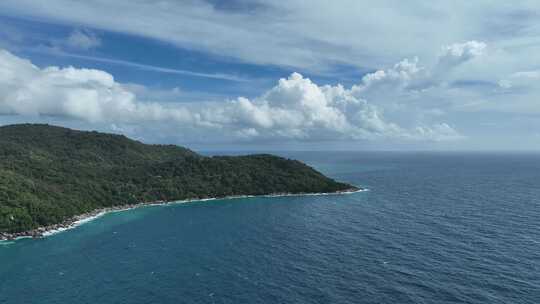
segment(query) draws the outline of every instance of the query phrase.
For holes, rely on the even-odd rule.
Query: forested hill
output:
[[[277,193],[303,193],[344,191],[355,187],[334,181],[301,162],[265,154],[257,155],[228,157],[224,156],[204,157],[186,148],[170,145],[149,145],[129,139],[125,136],[73,130],[49,125],[22,124],[0,127],[0,232],[17,232],[58,223],[73,216],[104,207],[162,200],[166,201],[236,195],[259,195]]]

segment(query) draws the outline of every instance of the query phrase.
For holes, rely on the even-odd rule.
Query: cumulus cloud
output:
[[[438,57],[437,61],[434,65],[426,67],[420,65],[418,56],[411,60],[407,58],[399,62],[392,67],[387,69],[382,69],[365,75],[359,85],[354,86],[354,90],[361,92],[371,91],[381,89],[386,91],[390,86],[391,90],[408,88],[417,89],[419,85],[429,83],[433,85],[440,81],[455,67],[473,59],[482,56],[487,46],[484,42],[472,41],[453,44],[444,47],[442,52]]]
[[[115,81],[112,75],[102,70],[52,67],[40,68],[6,51],[0,51],[0,114],[32,116],[60,116],[89,122],[113,125],[115,129],[123,129],[122,125],[168,124],[176,126],[178,130],[189,129],[198,135],[217,136],[241,140],[277,138],[299,140],[384,139],[430,140],[435,141],[461,138],[459,134],[447,124],[406,128],[386,119],[382,110],[361,97],[362,90],[345,88],[341,85],[331,86],[320,86],[298,73],[293,73],[287,78],[280,79],[277,85],[258,97],[251,99],[240,97],[230,101],[203,103],[163,103],[140,100],[133,91],[133,85],[124,85]],[[415,63],[405,60],[380,75],[367,75],[362,81],[362,88],[374,85],[382,79],[407,80],[420,70]]]
[[[175,126],[194,126],[198,130],[218,129],[214,133],[251,140],[267,136],[296,138],[306,140],[320,136],[379,138],[386,134],[391,137],[439,138],[429,135],[433,129],[437,135],[446,129],[441,124],[450,122],[464,132],[474,134],[500,134],[499,129],[479,129],[478,119],[492,126],[502,126],[505,120],[509,129],[514,130],[511,139],[538,126],[539,105],[540,88],[537,77],[540,46],[535,41],[540,31],[535,17],[540,13],[540,6],[533,1],[488,6],[481,2],[459,1],[448,2],[402,1],[389,5],[350,0],[341,6],[324,0],[259,2],[226,8],[209,1],[107,1],[93,0],[83,1],[55,0],[45,5],[29,0],[0,0],[0,9],[9,16],[92,29],[98,31],[120,33],[162,41],[181,48],[255,64],[268,64],[319,76],[335,76],[354,67],[372,71],[351,88],[316,86],[324,92],[344,90],[340,97],[327,99],[328,109],[317,111],[306,108],[302,111],[282,105],[265,96],[200,105],[174,105],[177,93],[166,95],[118,84],[123,90],[134,95],[133,102],[137,105],[166,98],[171,104],[157,103],[165,112],[174,107],[189,118],[186,123],[171,122]],[[77,55],[81,59],[136,68],[138,72],[151,71],[234,80],[234,75],[210,75],[143,65],[131,62]],[[1,30],[0,45],[15,50],[11,45],[26,44],[6,36],[25,29]],[[337,106],[337,100],[354,99],[359,104],[353,117]],[[315,113],[324,113],[332,118],[324,122],[316,118]],[[402,58],[410,58],[401,65],[391,65]],[[57,44],[58,49],[68,49],[64,44]],[[116,18],[117,11],[122,11],[123,18]],[[136,119],[122,119],[135,123]]]
[[[481,55],[486,47],[485,43],[473,40],[467,42],[461,43],[457,43],[446,46],[443,48],[443,52],[440,57],[441,59],[448,58],[456,58],[461,60],[459,61],[465,61],[475,57]]]
[[[487,46],[484,42],[474,41],[469,41],[462,43],[456,43],[443,47],[436,61],[426,65],[421,65],[418,57],[402,60],[390,68],[377,70],[364,76],[358,85],[353,86],[352,91],[355,96],[360,96],[379,106],[384,105],[386,109],[392,109],[402,111],[404,116],[419,112],[419,116],[427,115],[435,110],[440,113],[442,111],[441,106],[446,107],[450,104],[463,102],[462,97],[451,96],[457,92],[451,84],[483,84],[488,82],[472,79],[474,73],[469,73],[469,68],[474,59],[483,57]],[[456,70],[458,66],[462,68],[457,74]],[[474,85],[469,85],[469,89],[474,89]]]
[[[362,79],[360,84],[353,87],[353,90],[359,92],[373,91],[378,89],[387,90],[389,86],[394,89],[398,88],[402,88],[409,84],[425,72],[425,68],[419,66],[419,60],[417,56],[413,60],[405,59],[396,64],[391,68],[384,70],[378,70],[372,73],[365,74]]]
[[[114,80],[113,76],[106,72],[92,69],[79,69],[72,67],[61,68],[52,66],[42,69],[34,65],[30,61],[22,59],[4,50],[0,50],[0,113],[26,115],[30,116],[47,115],[65,116],[85,120],[91,122],[104,122],[113,121],[124,122],[166,119],[170,117],[186,119],[190,118],[189,113],[180,110],[168,111],[162,105],[155,103],[144,103],[138,102],[135,95]]]
[[[446,72],[450,69],[480,56],[485,52],[487,45],[483,42],[473,40],[462,43],[457,43],[446,46],[442,48],[442,51],[439,56],[437,65],[435,68],[436,72],[440,73],[442,72]]]
[[[223,123],[215,117],[225,117],[225,122],[243,129],[252,129],[257,130],[257,134],[269,137],[281,137],[301,139],[329,139],[346,138],[361,139],[399,135],[401,129],[394,124],[386,122],[376,108],[367,104],[365,100],[358,99],[352,95],[350,90],[346,90],[341,86],[319,86],[298,73],[293,73],[289,78],[280,79],[276,86],[261,96],[253,100],[242,98],[230,102],[222,109],[218,108],[220,115],[211,112],[205,119],[219,123]]]
[[[446,123],[439,123],[441,124],[436,124],[430,127],[424,127],[420,126],[416,128],[416,132],[419,138],[428,139],[435,141],[460,140],[460,139],[466,138],[456,131],[456,130]]]
[[[72,31],[65,43],[68,47],[76,49],[81,49],[86,50],[98,47],[101,45],[101,41],[92,31],[84,30],[77,29]]]
[[[368,87],[379,82],[388,81],[406,81],[411,80],[412,77],[422,70],[422,68],[418,67],[418,58],[416,57],[411,61],[405,59],[400,62],[395,64],[393,68],[385,70],[379,70],[374,73],[366,74],[362,79],[362,84],[366,87]]]

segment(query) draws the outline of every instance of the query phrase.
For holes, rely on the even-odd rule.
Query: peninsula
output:
[[[349,184],[338,182],[325,176],[302,162],[266,154],[239,156],[204,156],[185,148],[173,145],[148,145],[120,135],[74,130],[55,126],[36,124],[21,124],[0,127],[0,240],[24,236],[39,237],[48,231],[68,226],[80,219],[96,215],[101,212],[119,210],[144,205],[176,201],[241,196],[352,192],[360,189]]]

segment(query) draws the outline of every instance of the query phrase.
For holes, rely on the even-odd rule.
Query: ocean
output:
[[[329,176],[369,189],[365,192],[344,195],[231,199],[141,208],[107,215],[71,230],[42,239],[28,239],[0,243],[0,303],[256,303],[535,303],[540,303],[540,155],[490,153],[335,152],[289,152],[280,154],[305,161]]]

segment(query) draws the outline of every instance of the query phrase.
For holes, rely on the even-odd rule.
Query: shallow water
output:
[[[464,154],[319,152],[285,154],[305,161],[333,177],[369,188],[368,192],[337,196],[249,198],[142,208],[125,212],[109,214],[72,230],[39,240],[25,239],[0,245],[0,303],[540,303],[540,156],[521,154]]]

